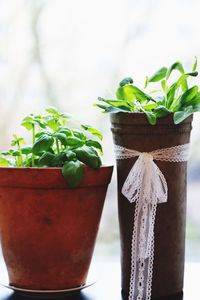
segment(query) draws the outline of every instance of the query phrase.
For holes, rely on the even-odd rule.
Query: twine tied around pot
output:
[[[131,248],[131,270],[129,292],[129,300],[151,300],[151,292],[153,271],[154,249],[154,228],[157,208],[157,204],[167,202],[167,196],[168,192],[166,179],[163,174],[154,161],[154,160],[172,162],[183,162],[188,160],[189,148],[189,143],[168,148],[158,149],[151,152],[141,152],[134,150],[128,149],[118,145],[115,145],[115,149],[116,159],[127,159],[139,156],[131,169],[126,179],[122,188],[122,193],[131,203],[135,202],[135,209]]]

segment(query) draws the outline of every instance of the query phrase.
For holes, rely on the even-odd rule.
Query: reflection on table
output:
[[[0,300],[13,300],[44,299],[48,300],[53,299],[80,300],[125,300],[126,298],[121,295],[120,284],[120,267],[118,262],[96,262],[92,264],[90,273],[88,277],[88,283],[92,282],[96,279],[96,283],[78,292],[69,293],[64,295],[51,295],[39,297],[35,297],[34,295],[30,295],[17,293],[10,289],[6,288],[2,286],[0,289]],[[199,300],[200,298],[199,284],[200,270],[200,264],[191,263],[187,263],[185,270],[185,280],[184,295],[179,295],[175,297],[156,299],[157,300]]]

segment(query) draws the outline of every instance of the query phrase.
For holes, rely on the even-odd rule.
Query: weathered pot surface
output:
[[[112,166],[102,167],[98,170],[93,170],[87,167],[85,169],[85,178],[79,187],[75,189],[70,189],[62,176],[60,168],[0,168],[0,233],[3,253],[8,271],[10,285],[23,288],[34,289],[65,289],[80,286],[85,283],[94,247],[107,188],[112,175]]]

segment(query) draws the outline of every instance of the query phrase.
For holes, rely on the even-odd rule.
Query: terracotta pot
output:
[[[177,163],[156,161],[156,163],[163,173],[167,181],[168,187],[168,199],[167,203],[157,205],[157,211],[155,229],[155,248],[152,293],[152,297],[163,297],[180,293],[183,289],[184,259],[185,237],[186,205],[186,188],[187,166],[186,162]],[[192,117],[190,117],[182,123],[178,125],[173,125],[173,120],[171,115],[158,120],[157,124],[154,127],[147,122],[146,117],[143,113],[116,113],[111,115],[112,128],[114,143],[121,146],[143,152],[147,152],[159,149],[188,143],[190,138],[191,125]],[[129,172],[137,158],[117,160],[118,184],[118,204],[121,246],[122,289],[126,295],[129,291],[131,260],[131,241],[133,226],[134,204],[130,204],[128,200],[122,195],[121,189]]]
[[[3,253],[8,272],[10,284],[17,287],[32,289],[65,289],[79,286],[85,283],[94,247],[107,188],[111,178],[112,172],[112,167],[103,167],[98,170],[94,170],[85,167],[85,177],[80,187],[73,189],[68,188],[67,184],[63,177],[59,168],[0,168],[0,233]]]

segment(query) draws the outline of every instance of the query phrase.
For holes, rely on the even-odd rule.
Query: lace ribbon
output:
[[[147,153],[129,149],[116,145],[115,146],[116,159],[128,159],[138,156],[138,158],[134,164],[127,177],[122,188],[122,193],[131,203],[136,202],[135,210],[131,249],[131,271],[129,293],[129,300],[150,300],[151,298],[152,277],[153,273],[154,247],[154,227],[156,215],[157,204],[167,202],[167,194],[168,192],[166,179],[159,168],[154,162],[153,160],[173,162],[182,162],[188,160],[189,144],[185,144],[167,148],[160,149]]]

